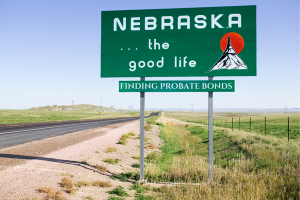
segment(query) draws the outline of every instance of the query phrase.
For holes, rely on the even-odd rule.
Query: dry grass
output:
[[[76,184],[75,185],[76,187],[89,186],[90,186],[90,183],[86,181],[80,181]]]
[[[195,128],[178,123],[171,123],[169,119],[165,119],[164,124],[174,124],[171,126],[166,126],[162,127],[162,137],[165,141],[165,145],[162,148],[162,156],[157,156],[154,152],[147,155],[146,176],[149,181],[164,181],[171,182],[184,183],[186,184],[170,187],[162,187],[156,199],[254,199],[300,199],[300,175],[299,171],[300,157],[299,141],[293,141],[287,142],[286,140],[272,136],[265,136],[253,133],[235,130],[233,131],[222,128],[214,128],[214,168],[214,184],[207,184],[208,177],[207,144],[208,146],[207,129],[202,126]],[[190,132],[186,131],[186,127]]]
[[[110,153],[115,152],[118,150],[114,147],[111,146],[107,148],[105,152],[106,153]]]
[[[74,194],[76,189],[75,190],[75,185],[72,180],[68,177],[64,177],[61,182],[60,184],[62,188],[63,187],[67,193]]]
[[[135,155],[133,156],[131,157],[135,159],[140,159],[140,156]]]
[[[136,136],[136,133],[135,133],[132,131],[128,133],[129,134],[127,135]]]
[[[52,199],[50,200],[66,200],[66,198],[62,195],[61,191],[53,189],[54,188],[46,187],[42,187],[37,190],[40,192],[46,194],[45,198],[44,199],[48,200]]]
[[[72,174],[66,173],[68,174],[62,173],[61,175],[63,176],[67,176],[71,178],[74,178],[74,175]]]
[[[152,143],[148,143],[147,148],[151,149],[155,149],[156,148]]]
[[[112,186],[110,182],[108,181],[94,181],[96,182],[92,182],[93,187],[94,186],[101,187],[111,187]]]
[[[107,168],[103,166],[97,165],[94,166],[95,168],[96,169],[103,172],[107,172]]]
[[[146,124],[144,127],[145,132],[146,131],[150,131],[152,128],[150,124]]]
[[[131,138],[131,135],[127,134],[123,134],[121,137],[121,139],[127,139]]]

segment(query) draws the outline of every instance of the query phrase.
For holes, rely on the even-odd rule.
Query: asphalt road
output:
[[[132,121],[140,118],[137,117],[132,118],[112,119],[100,120],[102,121],[85,122],[66,124],[49,124],[49,126],[43,125],[45,126],[32,126],[34,127],[23,126],[23,130],[21,126],[16,126],[15,129],[9,129],[5,131],[2,130],[0,133],[0,149],[17,145],[37,140],[39,140],[51,137],[79,131],[105,126],[107,125],[119,123]]]

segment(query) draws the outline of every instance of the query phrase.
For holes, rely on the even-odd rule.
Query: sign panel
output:
[[[216,7],[194,8],[170,9],[134,10],[108,11],[102,11],[101,28],[101,77],[173,77],[196,76],[256,76],[256,6],[234,6],[232,7]]]
[[[119,92],[234,92],[235,90],[235,84],[234,80],[220,80],[204,81],[200,81],[202,80],[196,81],[191,80],[185,81],[186,80],[182,81],[119,81]]]

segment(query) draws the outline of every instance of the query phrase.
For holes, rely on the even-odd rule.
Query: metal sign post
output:
[[[140,182],[147,182],[144,179],[144,118],[145,100],[145,92],[140,92]],[[145,77],[141,77],[140,79],[141,81],[145,81]]]
[[[213,180],[213,92],[208,92],[208,111],[209,129],[209,182],[212,182]],[[208,80],[213,80],[213,77],[208,77]]]

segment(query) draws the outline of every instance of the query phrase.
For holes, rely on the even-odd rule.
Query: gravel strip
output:
[[[72,174],[75,175],[74,181],[85,179],[88,180],[110,180],[108,176],[104,173],[100,173],[94,170],[93,164],[97,162],[101,164],[103,162],[98,160],[96,155],[101,156],[107,147],[116,144],[121,135],[133,131],[139,135],[139,121],[121,123],[94,129],[82,131],[50,138],[0,150],[0,163],[2,171],[0,171],[0,199],[34,199],[36,196],[39,200],[44,196],[38,192],[37,189],[44,186],[53,188],[59,190],[63,190],[58,184],[64,176]],[[107,189],[103,188],[96,188],[93,186],[84,191],[80,188],[76,196],[67,195],[68,199],[83,199],[86,194],[93,194],[95,199],[108,199],[108,194],[104,192],[112,188]],[[123,170],[122,165],[117,169],[111,169],[114,173]],[[138,148],[131,145],[130,147],[135,148],[132,153],[138,153]],[[122,157],[126,153],[126,151],[118,154]],[[132,142],[139,143],[139,140],[132,140]],[[83,161],[87,161],[89,164],[83,164]],[[97,154],[96,151],[100,152],[100,155]],[[121,183],[125,185],[129,183]]]

